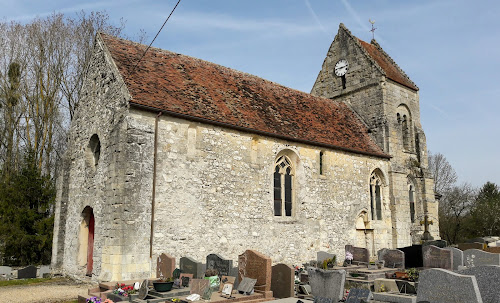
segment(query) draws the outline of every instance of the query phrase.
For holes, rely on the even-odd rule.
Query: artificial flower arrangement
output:
[[[127,297],[131,294],[135,294],[136,292],[136,291],[133,286],[127,286],[123,283],[121,284],[117,283],[115,286],[115,288],[113,291],[114,294],[117,294],[122,296]]]
[[[105,301],[101,301],[101,298],[97,297],[93,296],[95,297],[92,297],[88,299],[86,299],[86,303],[115,303],[110,299],[106,299]]]

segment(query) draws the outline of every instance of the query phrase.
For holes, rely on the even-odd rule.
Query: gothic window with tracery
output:
[[[382,220],[382,192],[381,194],[382,186],[382,181],[379,175],[375,172],[374,171],[371,175],[370,180],[370,190],[371,210],[371,214],[372,220]]]
[[[290,159],[286,156],[281,156],[275,161],[274,180],[274,216],[292,216],[293,196],[293,175],[294,175],[292,163]]]

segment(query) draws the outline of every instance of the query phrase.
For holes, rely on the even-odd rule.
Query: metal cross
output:
[[[371,21],[373,20],[369,19],[369,23],[370,22],[372,27],[370,31],[372,32],[372,39],[374,39],[374,33],[377,28],[374,27],[375,20]]]
[[[433,238],[430,234],[429,229],[429,225],[433,225],[433,221],[429,219],[427,214],[425,214],[424,219],[423,221],[420,221],[420,225],[424,225],[424,231],[422,239],[424,241],[433,240]]]

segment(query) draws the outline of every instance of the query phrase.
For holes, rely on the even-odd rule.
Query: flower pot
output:
[[[156,291],[159,292],[166,292],[171,290],[174,283],[173,281],[171,282],[153,282],[153,286]]]

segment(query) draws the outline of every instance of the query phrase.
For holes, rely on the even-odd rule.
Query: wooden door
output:
[[[88,230],[88,237],[87,258],[87,271],[86,275],[90,276],[92,275],[93,267],[93,256],[94,236],[94,216],[93,211],[91,211],[90,216]]]

